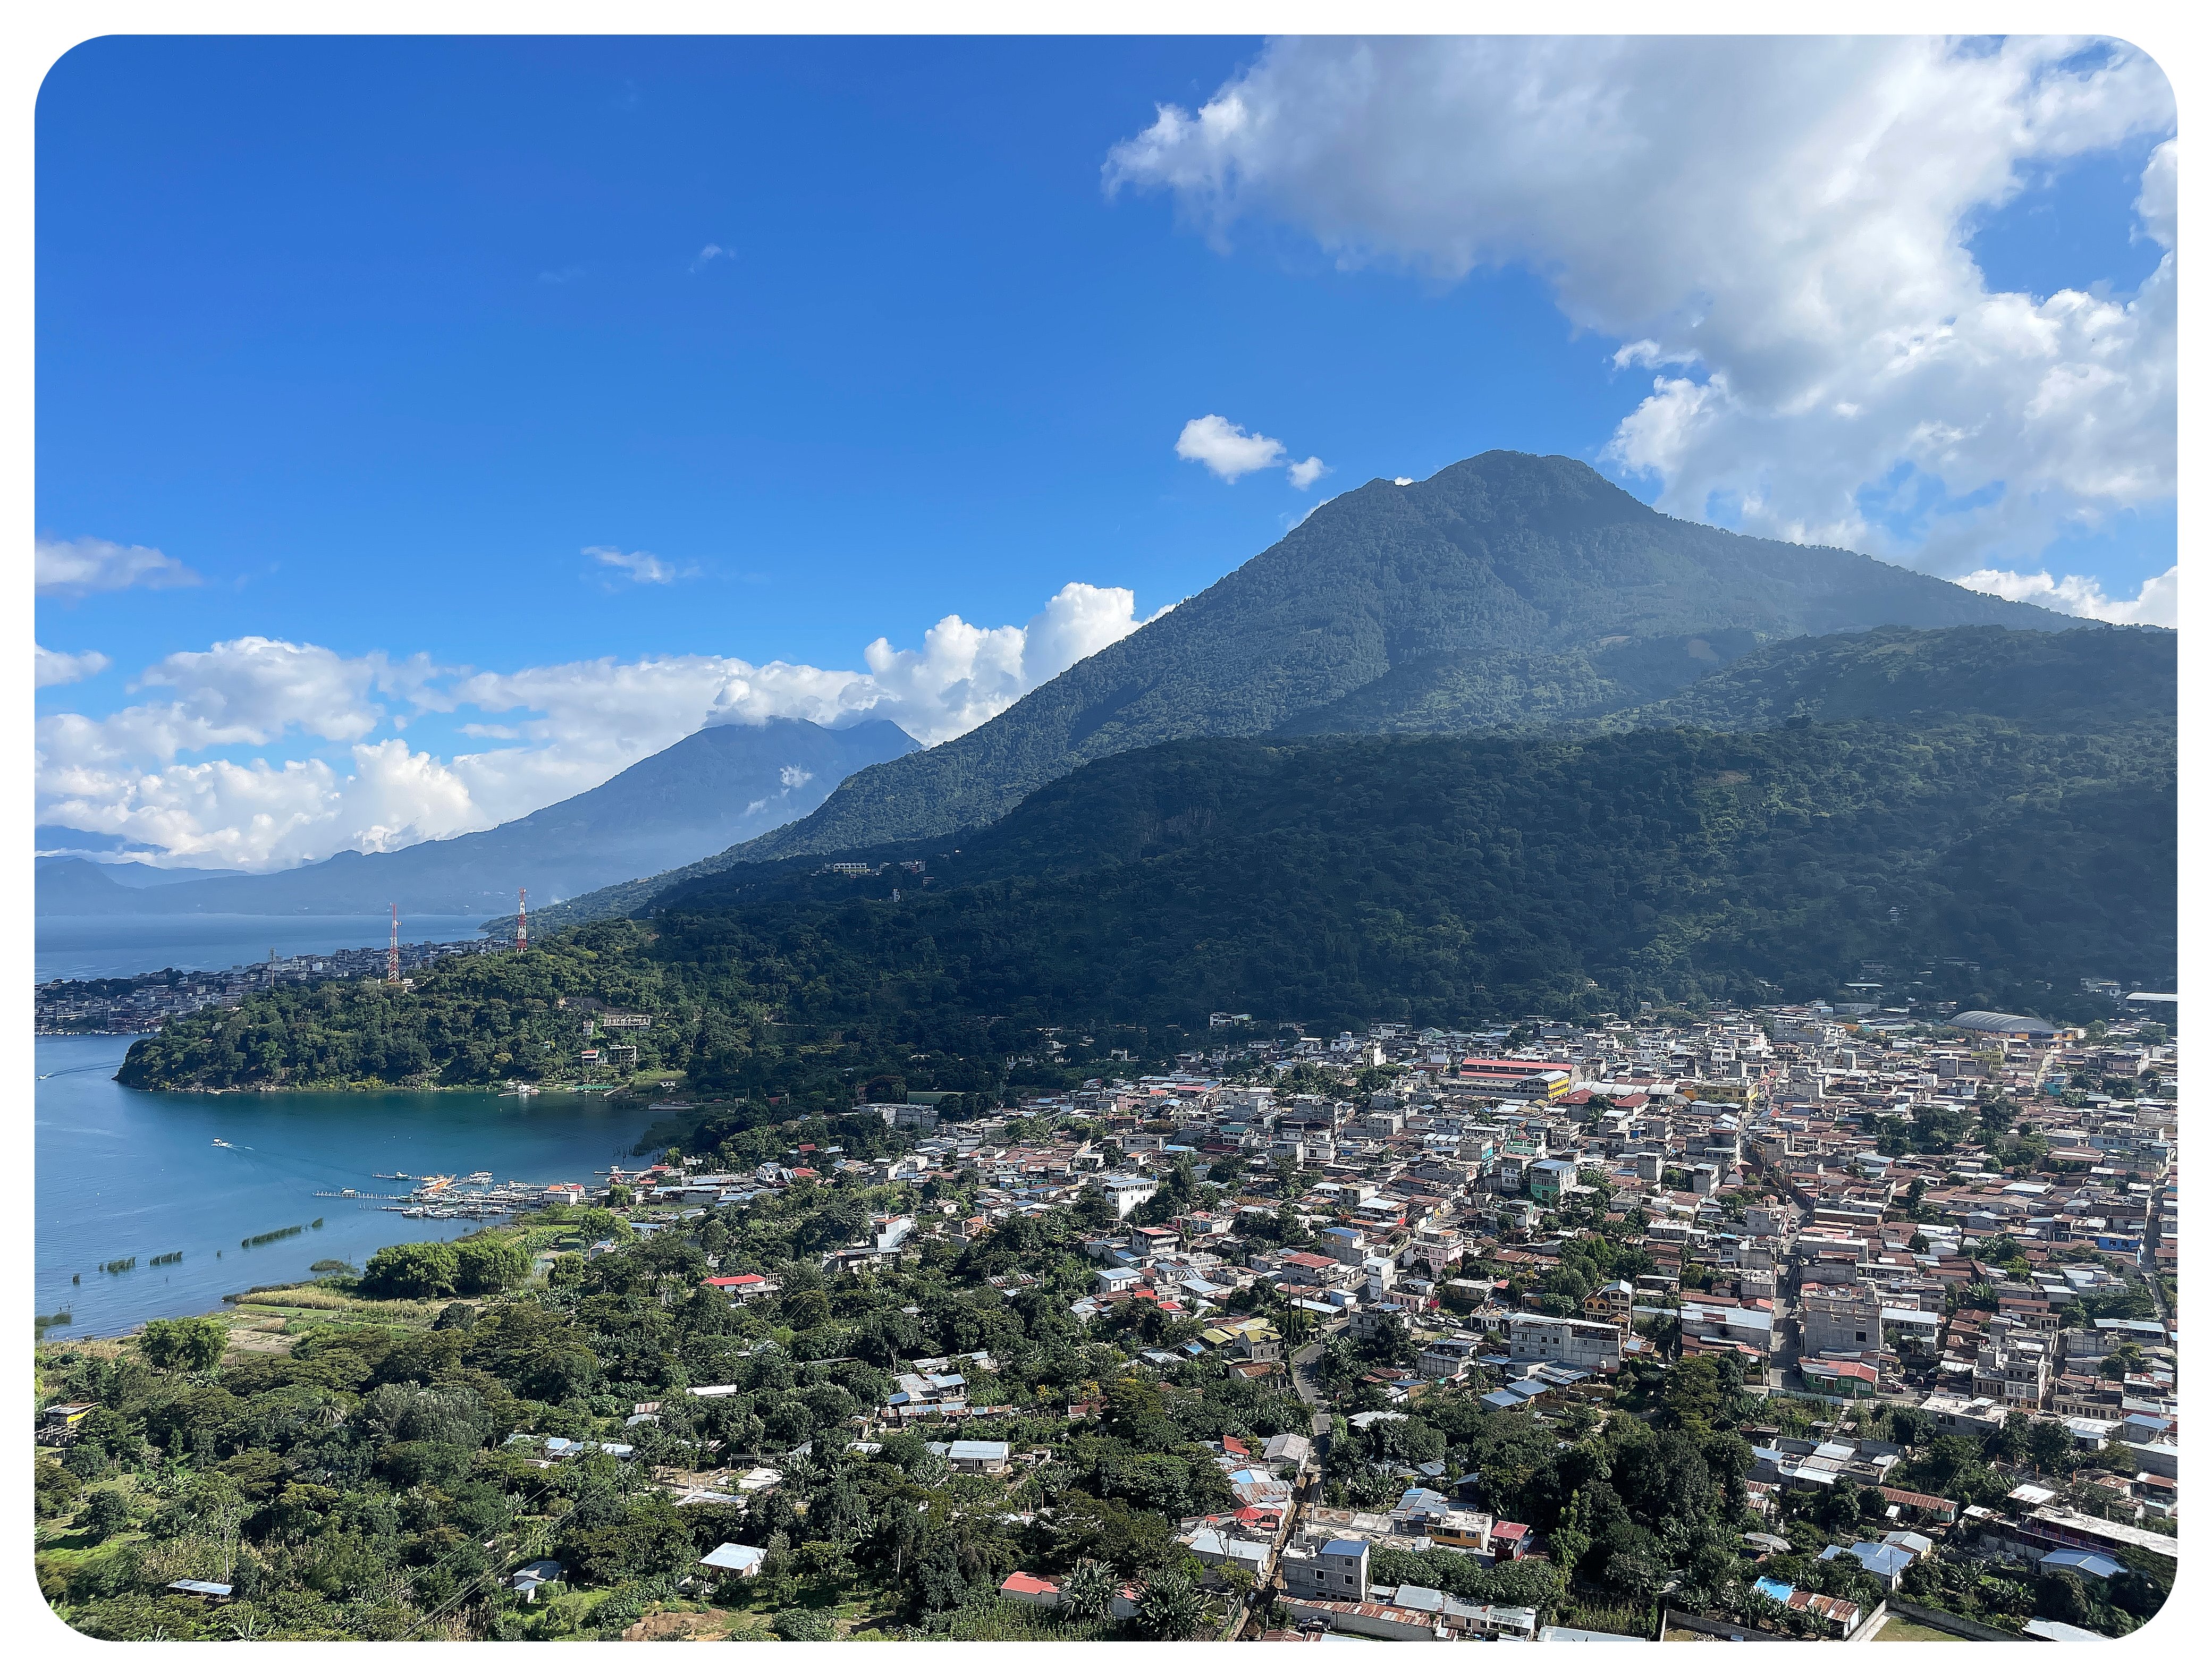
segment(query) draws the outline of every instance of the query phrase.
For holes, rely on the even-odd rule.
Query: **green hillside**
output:
[[[2059,634],[2027,633],[1981,626],[1924,632],[1891,627],[1861,635],[1799,639],[1764,647],[1668,698],[1607,719],[1610,726],[1678,726],[1733,731],[1772,727],[1796,716],[1815,720],[1878,720],[1903,721],[1980,714],[2049,731],[2092,731],[2145,720],[2170,720],[2178,712],[2178,638],[2170,633],[2086,625]]]
[[[1214,1009],[1322,1026],[1381,1018],[1437,1024],[1727,995],[1750,1003],[1833,993],[1867,962],[1942,973],[1933,987],[1960,1004],[2053,1005],[2089,969],[2166,988],[2175,967],[2175,787],[2171,724],[2149,720],[2081,736],[1980,720],[1914,727],[1890,722],[1809,723],[1755,734],[1655,729],[1568,740],[1350,737],[1308,742],[1188,741],[1117,756],[1054,782],[953,853],[908,853],[927,867],[843,879],[804,864],[742,868],[671,896],[648,924],[611,920],[558,935],[526,956],[474,956],[442,967],[408,994],[356,982],[252,997],[241,1010],[184,1019],[131,1049],[123,1079],[149,1088],[343,1079],[474,1081],[574,1073],[580,1018],[554,999],[585,993],[656,1017],[641,1052],[709,1087],[834,1094],[881,1070],[905,1074],[922,1054],[936,1087],[989,1087],[1048,1023],[1109,1045],[1202,1026]]]
[[[592,893],[552,911],[549,925],[634,909],[663,889],[732,864],[939,836],[994,821],[1033,791],[1091,761],[1176,738],[1252,737],[1273,732],[1474,732],[1599,714],[1653,701],[1765,641],[1901,624],[1928,628],[1978,622],[2027,629],[2069,628],[2073,621],[1847,552],[1755,539],[1660,514],[1576,460],[1493,451],[1407,486],[1377,479],[1327,502],[1280,542],[1145,628],[1074,666],[983,726],[936,748],[857,773],[809,817],[672,873]]]

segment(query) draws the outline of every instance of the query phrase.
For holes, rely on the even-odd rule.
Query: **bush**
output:
[[[453,1248],[456,1262],[455,1290],[471,1295],[501,1291],[519,1284],[529,1274],[530,1259],[517,1247],[499,1240],[471,1238]]]
[[[769,1622],[777,1639],[793,1642],[818,1642],[836,1639],[837,1620],[830,1613],[800,1608],[790,1608],[775,1612]]]
[[[382,1296],[424,1298],[451,1296],[457,1289],[461,1263],[453,1245],[434,1242],[384,1248],[374,1254],[368,1261],[362,1283],[363,1290]]]
[[[228,1333],[221,1321],[206,1317],[149,1321],[141,1330],[139,1350],[155,1366],[168,1371],[207,1371],[219,1365],[228,1345]]]

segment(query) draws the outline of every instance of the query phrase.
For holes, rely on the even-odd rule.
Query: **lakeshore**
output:
[[[526,1099],[484,1091],[184,1095],[134,1091],[112,1081],[130,1038],[103,1035],[36,1038],[35,1311],[72,1318],[47,1330],[49,1340],[121,1335],[152,1317],[207,1313],[249,1287],[305,1281],[318,1260],[362,1265],[379,1247],[410,1240],[452,1239],[513,1213],[514,1205],[493,1196],[470,1205],[465,1184],[433,1215],[405,1217],[392,1211],[428,1207],[379,1197],[419,1185],[391,1177],[488,1175],[489,1183],[594,1181],[606,1167],[629,1162],[642,1115],[634,1107],[599,1098],[546,1092]],[[296,1225],[301,1231],[253,1247],[242,1241]]]

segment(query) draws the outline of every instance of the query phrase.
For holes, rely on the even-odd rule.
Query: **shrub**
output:
[[[139,1335],[139,1350],[155,1367],[175,1371],[207,1371],[219,1365],[228,1345],[228,1333],[222,1324],[211,1317],[149,1321]]]
[[[790,1608],[777,1612],[769,1621],[778,1640],[796,1642],[804,1641],[815,1642],[828,1641],[836,1639],[837,1620],[830,1613],[800,1608]]]
[[[456,1290],[461,1266],[455,1248],[447,1243],[432,1242],[389,1247],[380,1249],[368,1260],[362,1289],[375,1295],[395,1297],[433,1297],[451,1296]]]

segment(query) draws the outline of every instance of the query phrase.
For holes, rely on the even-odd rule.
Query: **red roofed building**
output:
[[[707,1278],[701,1284],[721,1290],[725,1295],[738,1300],[770,1295],[780,1290],[780,1282],[769,1277],[750,1273],[736,1276]]]
[[[1003,1598],[1025,1601],[1047,1608],[1056,1608],[1060,1602],[1060,1589],[1055,1582],[1018,1570],[1010,1575],[1001,1584],[999,1591]]]

